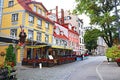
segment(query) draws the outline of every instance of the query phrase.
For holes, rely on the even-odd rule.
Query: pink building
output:
[[[80,42],[79,38],[79,34],[76,30],[75,32],[75,26],[73,26],[69,23],[65,23],[67,24],[64,24],[64,28],[65,26],[68,30],[68,47],[72,48],[74,52],[76,55],[80,55],[81,54],[80,50],[80,46],[79,42]]]

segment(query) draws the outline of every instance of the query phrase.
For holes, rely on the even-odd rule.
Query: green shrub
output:
[[[7,47],[6,52],[5,63],[12,62],[13,62],[15,66],[16,64],[16,54],[14,53],[14,49],[13,45],[10,44],[8,48]]]
[[[106,53],[106,57],[108,58],[117,59],[115,58],[120,58],[120,51],[119,46],[116,46],[116,45],[112,47],[107,49]]]

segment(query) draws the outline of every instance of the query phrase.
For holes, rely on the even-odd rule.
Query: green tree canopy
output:
[[[98,25],[101,29],[101,34],[102,32],[101,36],[104,40],[108,46],[108,47],[112,47],[113,43],[113,36],[116,31],[117,28],[116,27],[114,24],[115,24],[117,17],[113,12],[115,8],[115,4],[114,0],[76,0],[77,5],[74,11],[73,12],[73,13],[80,14],[84,13],[88,15],[90,18],[90,24],[93,25]],[[119,0],[115,3],[120,3],[120,0]]]
[[[100,35],[100,31],[98,29],[94,29],[92,30],[88,30],[85,32],[84,39],[86,48],[90,51],[93,49],[96,49],[97,45],[98,36]]]

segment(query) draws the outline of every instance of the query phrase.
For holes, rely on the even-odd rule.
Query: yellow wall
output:
[[[10,0],[4,0],[4,6],[2,20],[2,28],[5,28],[18,27],[17,30],[17,37],[18,37],[21,30],[20,30],[19,26],[22,24],[24,24],[25,27],[24,30],[28,36],[28,30],[32,29],[33,31],[34,29],[34,39],[36,42],[37,32],[42,32],[42,42],[45,42],[45,34],[48,34],[49,36],[49,44],[53,43],[52,42],[53,26],[53,24],[49,23],[49,29],[46,29],[45,27],[45,23],[49,21],[47,21],[41,18],[39,19],[42,19],[42,24],[41,28],[42,27],[41,29],[37,27],[37,24],[38,16],[37,16],[33,14],[34,18],[34,22],[33,26],[30,26],[29,23],[29,14],[30,14],[29,12],[24,10],[24,8],[20,5],[18,4],[17,0],[13,0],[16,1],[13,3],[17,4],[12,7],[8,7],[8,1]],[[18,13],[18,19],[17,24],[14,24],[13,26],[11,19],[12,21],[12,14],[14,13]],[[10,29],[6,29],[1,31],[2,33],[10,35]],[[18,50],[17,59],[18,62],[20,62],[20,52],[22,51]],[[45,11],[43,7],[40,5],[36,4],[34,4],[38,7],[37,9],[38,11],[38,8],[39,8],[44,11]],[[32,4],[28,5],[33,9],[34,5]],[[1,46],[0,45],[0,50],[2,50]],[[24,52],[26,53],[26,49]],[[47,17],[46,15],[45,17]]]
[[[6,53],[6,50],[8,46],[0,46],[0,53],[2,52]],[[4,64],[5,58],[5,56],[1,56],[0,54],[0,66],[2,64]]]
[[[20,10],[24,10],[22,6],[19,5],[21,4],[18,4],[17,0],[14,0],[14,3],[15,5],[11,7],[8,7],[8,1],[10,0],[4,0],[4,4],[3,7],[4,5],[3,9],[3,13],[6,12],[12,12]]]

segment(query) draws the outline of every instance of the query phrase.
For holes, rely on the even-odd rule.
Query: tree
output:
[[[100,36],[100,31],[98,29],[94,29],[92,30],[88,30],[85,32],[84,39],[86,48],[91,52],[92,49],[96,49],[97,47],[97,41],[99,34]],[[96,35],[96,33],[97,33],[97,34]]]
[[[88,15],[90,18],[90,24],[92,25],[96,25],[100,26],[101,30],[101,34],[102,32],[101,36],[104,40],[108,46],[108,47],[112,47],[113,45],[113,38],[115,31],[116,33],[117,28],[114,24],[116,21],[117,17],[113,12],[113,11],[115,7],[114,0],[76,0],[77,5],[74,11],[73,12],[73,13],[80,14],[84,13]]]
[[[5,61],[6,63],[11,62],[15,63],[13,64],[16,65],[16,56],[14,52],[14,48],[13,45],[10,44],[6,50],[6,54]]]

